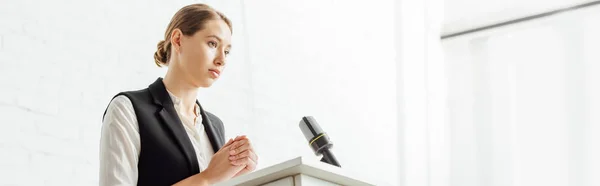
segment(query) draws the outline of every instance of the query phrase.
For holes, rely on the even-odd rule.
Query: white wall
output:
[[[445,185],[448,181],[448,159],[446,155],[448,151],[447,116],[445,69],[440,40],[441,27],[443,22],[444,6],[444,0],[401,0],[396,2],[395,20],[396,26],[397,75],[398,127],[399,161],[399,185],[416,186],[438,186]]]
[[[572,185],[585,186],[600,185],[599,173],[600,151],[600,124],[598,117],[600,82],[599,69],[600,25],[597,20],[599,7],[595,6],[562,14],[450,39],[444,40],[444,50],[446,55],[448,84],[448,107],[451,117],[449,121],[451,141],[450,160],[450,185],[463,186],[487,185],[510,186],[542,185],[555,186]]]
[[[198,97],[206,108],[219,116],[225,122],[227,135],[248,134],[253,141],[259,155],[261,168],[301,155],[315,158],[298,128],[299,119],[306,114],[314,116],[335,143],[334,152],[345,170],[375,181],[379,185],[397,185],[396,74],[394,52],[393,0],[381,0],[365,3],[361,1],[272,1],[214,1],[209,3],[226,14],[234,21],[234,49],[223,78],[210,89],[203,90]],[[0,7],[0,56],[1,60],[0,97],[0,185],[96,185],[98,180],[98,143],[102,114],[111,97],[120,91],[144,88],[165,71],[154,66],[152,56],[170,18],[178,9],[194,1],[3,1]]]
[[[0,144],[0,185],[97,185],[99,136],[102,114],[111,96],[121,90],[141,88],[162,72],[153,66],[152,56],[155,46],[172,14],[185,3],[181,2],[158,3],[146,3],[130,1],[2,1],[0,8],[0,58],[1,56],[0,79]]]

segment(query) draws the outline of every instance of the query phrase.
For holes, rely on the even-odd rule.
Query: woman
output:
[[[244,136],[239,136],[225,143],[223,124],[218,117],[202,109],[195,97],[200,87],[210,87],[219,77],[223,71],[226,63],[226,56],[230,53],[232,29],[231,22],[221,13],[204,4],[194,4],[183,7],[173,17],[166,31],[164,40],[158,43],[158,48],[154,55],[157,66],[168,66],[168,70],[164,78],[159,78],[146,89],[118,93],[112,100],[104,113],[100,147],[100,185],[211,185],[254,170],[257,163],[257,157],[248,139]]]

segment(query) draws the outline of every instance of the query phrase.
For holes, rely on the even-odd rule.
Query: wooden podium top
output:
[[[240,176],[215,185],[220,186],[224,186],[239,185],[243,186],[248,185],[259,185],[264,184],[283,178],[300,174],[303,174],[324,180],[342,185],[350,185],[354,186],[365,185],[374,185],[356,177],[357,175],[349,175],[341,168],[318,161],[312,161],[302,157],[298,157],[293,159],[255,171],[251,173]]]

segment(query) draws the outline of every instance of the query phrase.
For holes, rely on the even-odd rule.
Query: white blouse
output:
[[[132,103],[126,96],[121,95],[114,98],[109,105],[106,112],[101,130],[100,151],[99,157],[100,159],[100,186],[131,185],[136,185],[138,178],[138,164],[141,144],[137,119]],[[184,119],[182,114],[184,109],[179,98],[175,97],[171,92],[168,92],[174,104],[175,109],[195,150],[200,171],[202,171],[207,167],[214,152],[203,126],[199,107],[196,103],[195,107],[197,117],[196,121]]]

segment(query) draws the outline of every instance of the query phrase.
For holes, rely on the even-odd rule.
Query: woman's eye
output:
[[[225,55],[229,55],[230,51],[225,51],[225,53],[224,51]]]
[[[213,41],[209,41],[208,44],[210,47],[216,48],[217,47],[217,43]]]

